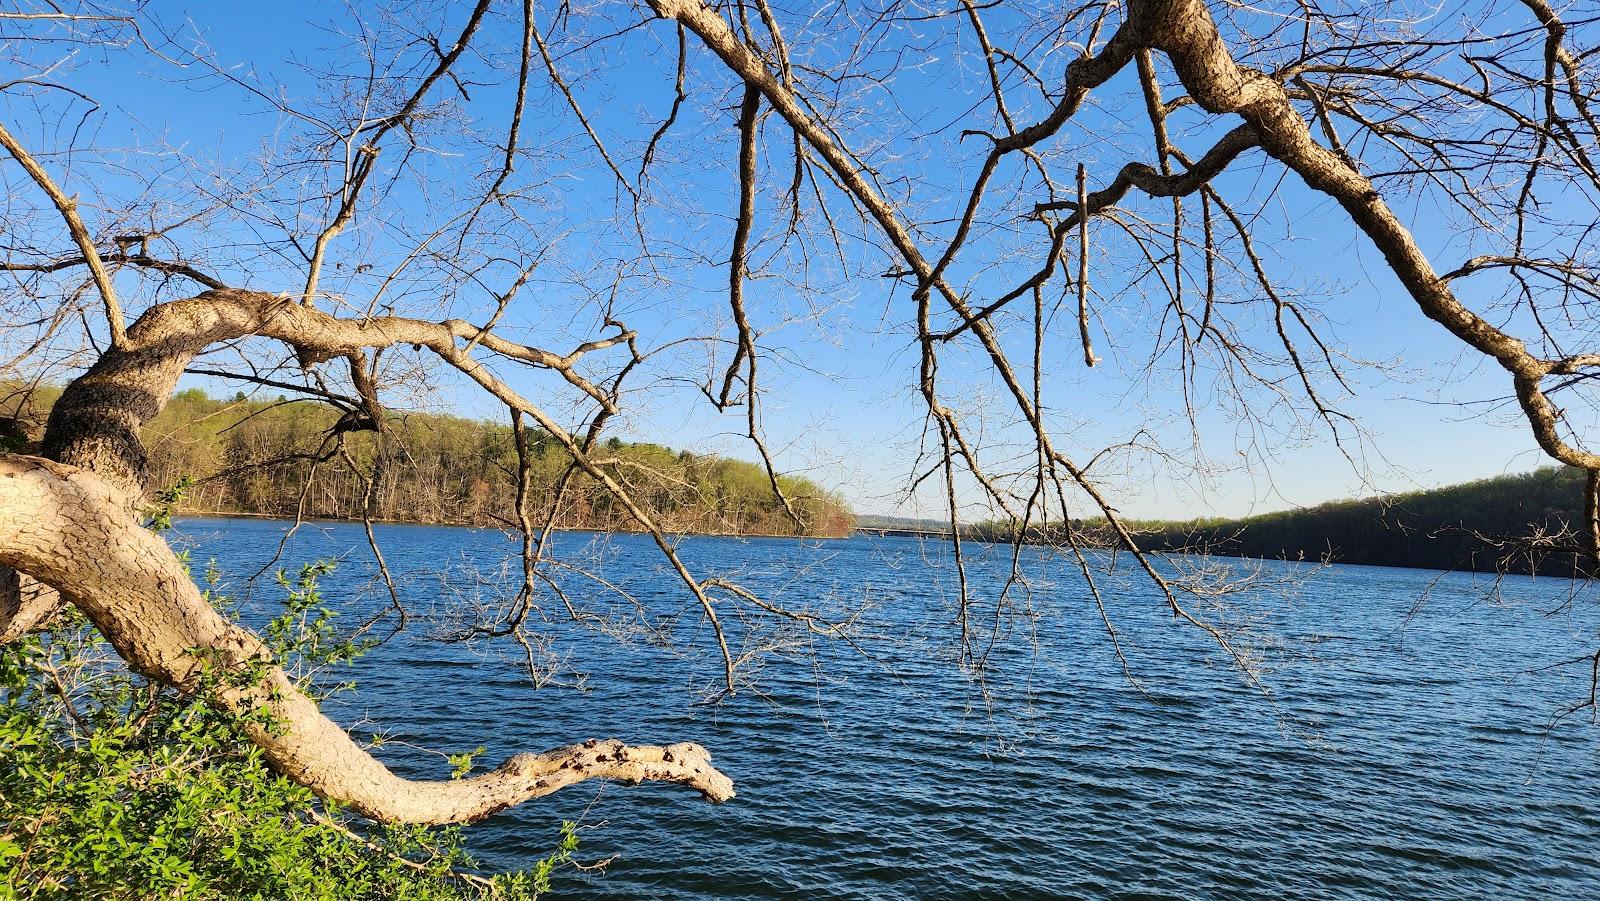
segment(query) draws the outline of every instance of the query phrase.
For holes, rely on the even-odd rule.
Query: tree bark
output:
[[[10,642],[43,628],[65,604],[56,591],[8,567],[0,566],[0,644]]]

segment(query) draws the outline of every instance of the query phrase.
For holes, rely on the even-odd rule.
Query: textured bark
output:
[[[275,296],[234,291],[216,291],[196,299],[154,306],[127,331],[120,345],[107,350],[85,374],[71,382],[51,410],[40,452],[53,460],[93,471],[119,489],[119,497],[130,509],[137,504],[146,487],[148,459],[139,430],[164,407],[188,363],[210,343],[248,336],[280,302]],[[7,587],[17,582],[0,569],[0,642],[9,641],[42,627],[66,604],[55,591]],[[227,303],[212,303],[204,297],[228,297]]]
[[[88,472],[36,457],[0,456],[0,549],[0,562],[55,588],[94,622],[133,670],[183,690],[202,691],[218,706],[241,713],[265,713],[266,721],[247,721],[246,729],[274,767],[322,796],[346,803],[364,815],[384,821],[419,823],[469,822],[585,779],[604,778],[625,782],[664,781],[692,787],[714,802],[733,798],[732,781],[711,766],[708,752],[694,744],[632,747],[617,741],[592,741],[544,753],[515,755],[494,771],[475,778],[434,782],[407,780],[395,775],[357,744],[291,683],[256,636],[215,612],[162,539],[141,527],[119,487]]]
[[[8,567],[0,567],[0,644],[20,638],[42,628],[66,603],[54,590]]]
[[[152,306],[130,329],[123,347],[107,350],[86,373],[72,382],[51,410],[41,454],[56,461],[90,470],[123,490],[126,500],[134,503],[145,488],[149,462],[139,434],[143,424],[161,412],[188,363],[209,344],[252,335],[283,301],[275,296],[236,291],[218,291],[193,299]]]

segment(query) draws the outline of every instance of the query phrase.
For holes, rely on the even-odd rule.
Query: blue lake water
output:
[[[583,784],[469,827],[469,845],[487,868],[525,867],[551,849],[563,818],[582,823],[582,860],[614,858],[600,873],[565,872],[558,898],[1600,898],[1600,731],[1586,713],[1551,723],[1588,692],[1587,668],[1534,671],[1593,650],[1600,639],[1600,605],[1556,579],[1506,578],[1495,595],[1489,578],[1414,570],[1273,563],[1267,574],[1303,579],[1297,592],[1261,591],[1229,597],[1223,615],[1262,662],[1262,688],[1253,687],[1202,632],[1176,622],[1124,560],[1102,580],[1138,690],[1125,675],[1079,574],[1038,549],[1024,549],[1024,566],[1043,577],[1001,623],[983,690],[955,665],[954,574],[946,547],[900,538],[830,542],[686,538],[679,552],[699,575],[727,574],[786,606],[848,609],[870,602],[858,650],[835,640],[799,637],[760,665],[756,688],[706,706],[721,671],[697,608],[645,539],[566,534],[558,545],[631,597],[687,650],[632,636],[625,643],[551,620],[547,650],[563,683],[534,689],[517,666],[517,646],[440,644],[423,623],[353,666],[360,689],[327,705],[357,736],[385,732],[384,759],[406,775],[443,777],[447,765],[410,745],[454,752],[486,745],[485,763],[590,737],[706,744],[740,796],[716,807],[676,787]],[[420,611],[455,611],[514,591],[521,574],[498,569],[517,549],[501,532],[384,525],[377,531],[409,605]],[[277,594],[267,579],[250,590],[242,580],[271,560],[287,523],[242,519],[187,519],[176,537],[220,564],[233,590],[258,608]],[[344,562],[326,584],[332,602],[373,589],[360,526],[306,524],[287,545],[282,565],[339,556]],[[632,603],[571,572],[562,577],[579,602],[629,612]],[[1010,556],[995,551],[972,562],[973,583],[992,592],[1006,577]],[[730,624],[736,652],[764,627]]]

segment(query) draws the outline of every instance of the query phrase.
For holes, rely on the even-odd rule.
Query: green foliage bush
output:
[[[575,828],[567,823],[554,853],[525,872],[479,877],[457,827],[400,827],[371,824],[337,809],[270,769],[235,717],[127,671],[98,632],[79,615],[69,614],[50,632],[0,646],[0,870],[0,899],[376,899],[532,899],[548,888],[551,871],[569,860],[577,844]],[[288,594],[281,613],[264,632],[275,653],[313,690],[316,668],[354,658],[365,646],[338,633],[316,587],[330,563],[304,567],[297,577],[279,574]]]

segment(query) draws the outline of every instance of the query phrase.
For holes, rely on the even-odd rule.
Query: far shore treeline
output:
[[[391,411],[380,432],[345,431],[342,449],[331,439],[340,429],[340,413],[324,404],[239,395],[223,401],[192,388],[178,393],[144,431],[155,491],[192,479],[176,511],[359,520],[365,510],[374,520],[482,526],[515,525],[516,453],[511,426],[443,414]],[[1584,482],[1580,471],[1559,467],[1386,497],[1341,501],[1238,519],[1150,520],[1129,523],[1142,549],[1249,557],[1474,571],[1571,575],[1586,565],[1574,531],[1583,520]],[[780,476],[780,485],[806,527],[799,530],[774,496],[765,470],[748,462],[608,438],[593,453],[608,473],[632,490],[664,530],[688,534],[849,536],[858,521],[838,494],[797,476]],[[575,474],[552,521],[557,528],[632,531],[639,526],[591,477]],[[0,384],[0,450],[23,449],[39,435],[59,388]],[[545,524],[569,455],[550,435],[530,427],[530,517],[536,528]],[[1102,519],[1074,521],[1074,538],[1084,546],[1112,547],[1116,542]],[[964,539],[1010,542],[1017,531],[1010,522],[995,521],[962,526]],[[944,531],[939,521],[864,517],[865,526]],[[1030,526],[1022,540],[1039,544],[1061,543],[1066,530],[1053,523]]]
[[[1549,467],[1527,473],[1480,480],[1437,489],[1367,499],[1335,501],[1312,507],[1236,519],[1213,518],[1184,521],[1141,521],[1130,524],[1141,547],[1148,550],[1185,550],[1231,556],[1471,571],[1553,575],[1584,574],[1586,565],[1578,530],[1583,522],[1584,476],[1580,469]],[[1109,548],[1114,542],[1103,520],[1074,522],[1080,542]],[[975,540],[1010,541],[1014,528],[1006,522],[989,522],[962,530]],[[1052,525],[1044,529],[1030,528],[1027,540],[1036,544],[1062,540],[1060,527]]]
[[[365,509],[374,520],[505,527],[516,524],[517,455],[511,426],[434,413],[390,412],[380,432],[343,432],[343,450],[331,439],[340,425],[340,413],[324,404],[269,398],[218,400],[197,389],[179,391],[142,432],[150,457],[153,489],[160,490],[190,478],[177,511],[360,520]],[[611,438],[602,440],[592,453],[610,475],[629,488],[665,531],[715,534],[841,536],[853,530],[854,516],[840,497],[801,477],[780,476],[779,483],[806,528],[799,529],[774,495],[766,471],[752,463]],[[632,531],[640,526],[591,476],[574,475],[553,521],[557,528]],[[531,427],[526,433],[533,465],[528,507],[535,528],[544,525],[570,456],[549,434]],[[38,435],[60,388],[42,387],[27,392],[0,384],[0,441],[19,446]]]

